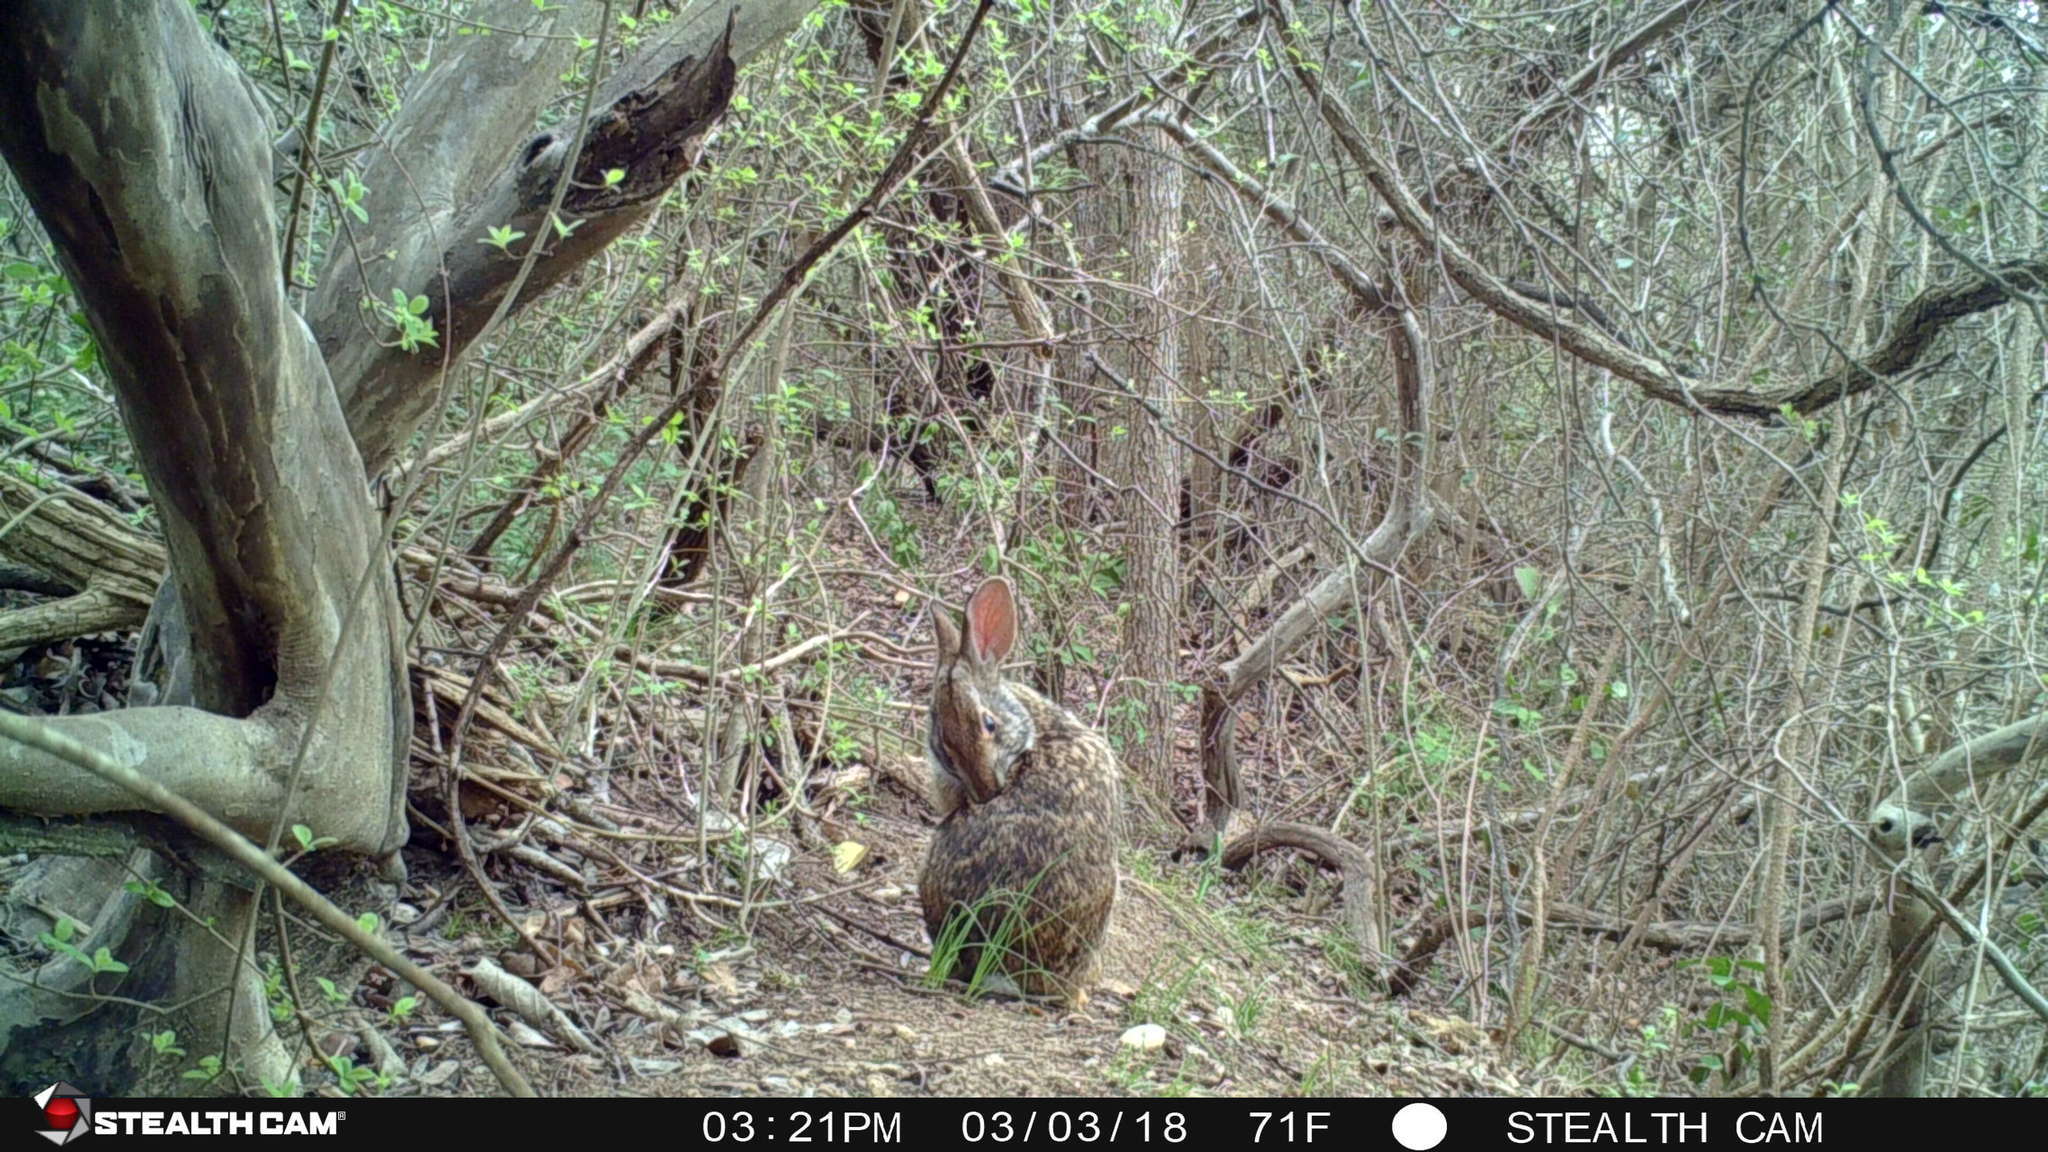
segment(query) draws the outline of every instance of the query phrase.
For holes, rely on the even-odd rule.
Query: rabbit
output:
[[[1079,1010],[1099,973],[1099,954],[1119,888],[1117,853],[1121,766],[1105,739],[1066,709],[1026,686],[1004,680],[999,667],[1018,639],[1018,604],[1007,579],[986,579],[970,598],[963,623],[934,603],[933,618],[938,650],[927,736],[935,803],[942,816],[920,874],[919,894],[928,930],[936,943],[954,916],[975,913],[951,975],[964,978],[976,973],[985,946],[1002,949],[987,965],[1025,995],[1053,997]]]

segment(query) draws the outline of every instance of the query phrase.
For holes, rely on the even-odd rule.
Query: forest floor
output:
[[[1089,1096],[1440,1096],[1521,1094],[1534,1090],[1503,1069],[1484,1033],[1464,1021],[1434,1017],[1356,987],[1356,967],[1334,947],[1331,915],[1288,908],[1330,894],[1327,880],[1313,880],[1310,893],[1260,893],[1240,878],[1205,886],[1201,866],[1131,851],[1100,984],[1081,1010],[925,985],[925,937],[915,893],[916,870],[928,829],[914,800],[894,812],[870,812],[862,833],[870,854],[854,891],[826,858],[798,857],[784,887],[795,898],[758,914],[747,937],[715,951],[685,934],[610,972],[657,994],[676,1015],[664,1023],[633,1012],[597,1013],[591,1033],[602,1058],[557,1047],[527,1047],[520,1061],[548,1095]],[[1166,1042],[1148,1051],[1126,1041],[1127,1032],[1144,1023],[1162,1027]],[[464,1068],[464,1090],[493,1091],[487,1072]]]
[[[730,861],[694,873],[696,822],[675,785],[695,768],[614,770],[582,810],[609,814],[630,834],[607,842],[612,865],[630,860],[632,875],[584,856],[607,880],[603,897],[494,855],[488,868],[522,928],[560,953],[546,970],[476,894],[452,856],[416,830],[405,905],[428,912],[405,937],[415,955],[475,994],[480,985],[464,976],[475,959],[489,958],[533,982],[588,1038],[582,1052],[556,1028],[513,1028],[520,1063],[545,1095],[1095,1096],[1512,1095],[1570,1090],[1520,1081],[1478,1027],[1374,989],[1335,913],[1336,879],[1286,852],[1262,857],[1237,873],[1169,848],[1174,829],[1128,844],[1101,982],[1081,1010],[927,986],[927,941],[916,894],[916,876],[934,821],[920,782],[925,666],[904,656],[928,641],[925,609],[894,582],[871,579],[873,541],[847,541],[845,575],[827,580],[837,613],[896,639],[898,660],[858,670],[899,731],[860,789],[810,804],[811,814],[773,846],[756,839],[754,866],[773,867],[742,915],[731,898]],[[483,1067],[440,1046],[453,1026],[422,1009],[408,1037],[393,1037],[408,1072],[393,1092],[485,1094],[500,1090]],[[918,536],[943,540],[945,511],[905,503]],[[519,811],[470,811],[471,829],[517,826]],[[1141,1047],[1133,1029],[1157,1024],[1165,1042]],[[851,868],[834,851],[852,841],[865,851]],[[1191,733],[1183,740],[1188,780],[1198,779]]]

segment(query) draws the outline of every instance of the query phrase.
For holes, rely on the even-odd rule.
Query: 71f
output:
[[[1249,1114],[1257,1120],[1253,1143],[1260,1143],[1269,1125],[1277,1120],[1279,1127],[1275,1129],[1276,1139],[1289,1143],[1300,1142],[1309,1143],[1314,1141],[1319,1134],[1328,1132],[1330,1128],[1329,1120],[1331,1113],[1326,1111],[1300,1112],[1253,1112]]]

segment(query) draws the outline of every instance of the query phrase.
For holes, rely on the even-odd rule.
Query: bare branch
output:
[[[1289,29],[1295,18],[1286,0],[1276,0],[1285,15],[1273,21],[1297,80],[1313,99],[1324,122],[1406,230],[1439,259],[1452,280],[1496,315],[1584,360],[1635,383],[1651,398],[1729,416],[1771,417],[1787,407],[1806,414],[1865,391],[1915,365],[1950,323],[2030,294],[2048,291],[2048,254],[1990,265],[1990,275],[1969,274],[1927,289],[1901,312],[1884,341],[1869,353],[1814,381],[1775,388],[1755,389],[1696,385],[1664,360],[1636,352],[1601,331],[1519,293],[1475,258],[1429,213],[1388,162],[1368,142],[1341,102],[1328,92]]]

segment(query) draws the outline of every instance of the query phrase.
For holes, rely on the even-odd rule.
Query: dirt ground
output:
[[[580,1023],[594,1050],[584,1053],[529,1028],[517,1059],[547,1095],[1088,1096],[1428,1096],[1518,1094],[1532,1090],[1496,1066],[1496,1053],[1478,1028],[1391,1002],[1357,983],[1356,967],[1333,945],[1332,882],[1302,862],[1276,861],[1259,876],[1219,876],[1201,862],[1130,849],[1101,983],[1080,1011],[925,984],[927,942],[915,896],[915,874],[929,828],[915,799],[876,803],[860,829],[868,856],[851,874],[840,874],[825,851],[799,852],[782,884],[781,902],[760,912],[745,937],[725,926],[708,945],[700,922],[683,911],[650,941],[586,951],[585,971],[541,973],[535,981]],[[406,1054],[421,1076],[394,1090],[404,1094],[491,1093],[496,1087],[479,1063]],[[476,933],[445,939],[425,949],[455,971],[484,944]],[[1140,1025],[1159,1025],[1165,1043],[1146,1049],[1130,1033]],[[449,1040],[447,1025],[421,1020],[418,1036]]]

